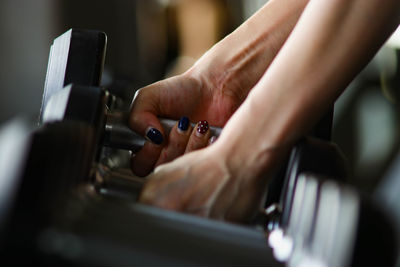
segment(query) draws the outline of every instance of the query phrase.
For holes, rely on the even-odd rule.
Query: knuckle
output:
[[[146,88],[148,87],[142,87],[144,88],[137,89],[135,93],[130,106],[131,112],[133,112],[139,103],[143,102],[146,97],[148,94]]]
[[[140,202],[144,204],[153,204],[153,195],[150,189],[149,191],[146,186],[142,189],[142,191],[139,197],[139,202]]]
[[[145,88],[141,88],[137,90],[136,91],[133,98],[133,102],[137,101],[137,99],[141,97],[143,95],[144,91]]]
[[[140,123],[141,119],[140,114],[137,113],[132,111],[129,117],[129,124],[132,129],[136,129],[134,127]]]
[[[173,136],[169,141],[168,145],[168,149],[181,151],[181,150],[185,148],[188,142],[188,138],[185,136]]]
[[[198,135],[193,135],[190,139],[188,144],[187,147],[190,151],[202,148],[202,147],[206,146],[206,139],[202,137],[196,136]]]

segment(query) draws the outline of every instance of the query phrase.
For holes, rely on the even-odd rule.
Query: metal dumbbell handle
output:
[[[128,150],[137,151],[142,147],[147,140],[142,136],[130,129],[128,125],[128,114],[124,113],[111,113],[106,115],[105,133],[104,140],[104,145],[110,147]],[[176,120],[161,118],[160,121],[165,133],[165,134],[169,134],[170,131],[177,122]],[[219,136],[222,129],[220,128],[211,126],[210,128],[211,136]],[[193,128],[196,124],[192,124]]]

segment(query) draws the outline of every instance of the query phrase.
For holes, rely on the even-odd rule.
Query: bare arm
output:
[[[312,127],[334,101],[353,78],[369,60],[394,30],[399,22],[399,15],[400,1],[394,0],[385,1],[375,0],[337,0],[325,1],[311,0],[306,8],[294,30],[272,64],[241,107],[228,123],[220,139],[219,146],[231,156],[228,163],[233,172],[245,176],[250,171],[257,175],[270,169],[286,151],[287,145],[291,144]],[[251,129],[244,131],[237,131],[239,124],[242,129]],[[247,168],[243,167],[243,159],[246,159]]]
[[[244,100],[250,90],[261,77],[291,32],[308,0],[271,0],[259,11],[232,33],[213,47],[186,73],[153,84],[141,89],[136,96],[131,109],[130,124],[133,130],[145,136],[150,128],[157,136],[157,142],[147,142],[141,151],[136,154],[132,161],[132,168],[135,173],[142,176],[147,175],[156,166],[170,161],[186,152],[192,151],[191,147],[201,148],[207,144],[207,133],[200,138],[190,137],[188,133],[182,134],[174,129],[168,137],[164,135],[157,117],[166,117],[176,119],[186,115],[192,122],[206,120],[212,125],[223,126]]]
[[[210,74],[205,82],[213,84],[218,89],[225,92],[229,88],[235,87],[238,97],[243,99],[254,85],[256,84],[279,51],[296,24],[306,5],[309,0],[271,0],[232,33],[219,42],[202,57],[195,65],[193,69],[189,70],[189,75],[197,78],[205,72]]]
[[[188,154],[168,164],[158,167],[148,181],[140,198],[142,202],[167,208],[217,218],[233,220],[242,220],[248,218],[258,207],[268,180],[292,144],[308,131],[335,100],[346,86],[375,53],[398,24],[400,0],[310,0],[295,28],[264,75],[251,91],[245,101],[229,120],[217,142],[211,146]],[[286,2],[282,0],[273,2],[281,5]],[[225,57],[230,63],[229,54]]]

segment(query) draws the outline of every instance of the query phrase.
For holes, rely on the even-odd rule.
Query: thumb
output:
[[[157,101],[161,98],[157,95],[160,89],[157,85],[151,85],[137,91],[133,100],[129,120],[129,125],[132,130],[145,137],[150,142],[146,142],[141,150],[136,153],[132,158],[131,163],[132,172],[139,176],[147,176],[152,170],[159,157],[166,138],[164,138],[164,131],[157,117],[159,113],[159,104]]]
[[[192,112],[199,104],[202,97],[201,83],[196,79],[187,77],[183,75],[179,75],[152,84],[137,91],[133,100],[131,107],[129,122],[131,128],[138,133],[146,137],[154,143],[161,141],[159,137],[161,133],[163,139],[165,133],[157,116],[164,116],[171,119],[177,119],[182,116],[191,116]]]
[[[164,140],[164,131],[157,116],[160,112],[159,111],[159,104],[158,99],[161,97],[158,95],[159,87],[155,85],[152,85],[138,90],[136,93],[132,103],[131,108],[129,119],[129,124],[130,128],[147,139],[154,144],[159,145],[163,144]]]

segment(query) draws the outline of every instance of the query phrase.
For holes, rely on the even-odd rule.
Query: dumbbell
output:
[[[94,129],[86,123],[71,121],[48,123],[38,128],[28,127],[25,122],[15,121],[0,128],[0,186],[0,253],[2,266],[99,266],[122,266],[134,264],[142,266],[177,265],[216,266],[242,266],[244,262],[251,262],[257,265],[282,266],[272,258],[271,252],[265,244],[263,232],[258,229],[176,213],[97,193],[93,186],[85,180],[89,166],[88,161],[93,153],[92,141]]]
[[[107,92],[99,87],[92,87],[75,85],[71,84],[51,96],[42,115],[42,123],[46,124],[54,122],[70,122],[68,121],[82,122],[88,125],[92,128],[94,133],[92,139],[88,140],[95,148],[94,157],[90,158],[95,162],[97,166],[94,170],[96,179],[94,181],[99,191],[105,194],[122,197],[126,199],[136,199],[140,190],[143,186],[144,180],[120,170],[110,170],[116,168],[109,165],[114,160],[126,162],[127,155],[116,152],[110,154],[104,155],[103,151],[103,147],[127,150],[135,152],[139,151],[146,141],[146,139],[132,130],[128,126],[128,114],[123,112],[108,112],[106,104]],[[167,135],[177,121],[166,119],[161,119],[160,121],[164,130]],[[209,127],[212,135],[217,136],[221,133],[221,128]]]
[[[293,200],[290,206],[285,206],[284,209],[289,209],[289,215],[287,224],[273,230],[269,236],[269,242],[278,260],[286,262],[288,266],[330,266],[334,267],[351,266],[394,266],[397,253],[396,248],[395,228],[387,214],[383,212],[382,208],[367,197],[359,193],[353,188],[323,176],[318,176],[308,173],[301,173],[295,183],[293,193]]]
[[[90,171],[90,161],[95,150],[90,141],[94,133],[93,129],[84,123],[78,122],[49,123],[38,128],[26,120],[20,119],[15,119],[2,126],[0,130],[0,145],[2,149],[0,156],[0,182],[1,186],[0,209],[0,253],[3,265],[18,265],[31,266],[33,254],[38,252],[35,248],[39,232],[45,227],[55,224],[60,215],[67,213],[71,215],[74,211],[70,210],[66,211],[65,202],[73,191],[78,192],[81,185],[87,184],[86,179]],[[15,257],[15,255],[23,255],[23,257]]]
[[[99,87],[101,77],[105,60],[106,43],[107,39],[105,33],[98,31],[78,29],[72,29],[55,39],[51,48],[40,117],[41,123],[47,123],[52,121],[73,120],[86,122],[96,127],[104,145],[115,148],[137,151],[144,145],[145,139],[140,135],[128,128],[128,112],[111,112],[107,105],[112,98],[106,90]],[[159,119],[167,134],[176,123],[176,121],[168,119]],[[216,127],[210,127],[211,135],[218,137],[222,129]]]
[[[105,60],[106,36],[103,32],[90,30],[72,29],[55,39],[51,48],[40,117],[40,124],[44,125],[55,122],[83,122],[92,128],[94,133],[89,141],[95,149],[94,155],[90,158],[92,169],[92,174],[89,178],[103,194],[116,195],[135,200],[143,184],[144,180],[127,173],[123,168],[116,168],[120,163],[115,166],[114,162],[125,162],[124,167],[128,160],[127,153],[123,153],[120,149],[136,152],[145,144],[145,138],[131,130],[128,126],[128,113],[120,110],[115,112],[113,103],[116,99],[107,90],[99,86]],[[166,119],[160,119],[162,126],[167,134],[177,121]],[[222,129],[210,127],[211,134],[217,137]],[[113,149],[102,149],[106,147]]]
[[[280,214],[268,223],[269,237],[269,242],[278,260],[287,262],[287,266],[309,266],[313,265],[334,266],[375,266],[379,265],[393,266],[396,254],[394,228],[387,214],[367,196],[346,185],[348,174],[345,158],[336,145],[316,138],[308,137],[302,139],[291,152],[290,158],[286,168],[286,173],[283,187],[278,204]],[[381,246],[376,244],[386,244]]]
[[[110,158],[125,160],[127,155],[120,156],[116,151],[110,155],[104,155],[103,151],[103,147],[108,147],[136,152],[145,144],[145,138],[131,130],[128,126],[128,114],[121,112],[108,112],[106,104],[107,100],[107,92],[103,89],[99,87],[95,87],[75,85],[71,84],[51,96],[41,115],[43,125],[50,124],[56,122],[80,122],[85,124],[93,130],[92,138],[87,140],[95,150],[87,161],[89,168],[94,166],[91,177],[86,177],[93,182],[101,193],[121,197],[128,199],[135,200],[145,180],[117,170],[113,170],[108,163]],[[167,134],[177,121],[166,119],[161,119],[161,123]],[[210,127],[211,134],[218,136],[221,130],[220,128]],[[70,154],[75,154],[71,150]]]
[[[120,112],[111,112],[107,111],[106,100],[108,96],[106,91],[99,87],[90,87],[71,84],[67,86],[58,92],[53,94],[49,99],[47,104],[42,113],[42,123],[47,123],[55,121],[81,121],[89,124],[96,128],[100,135],[103,144],[110,147],[134,151],[138,151],[145,143],[145,138],[131,130],[128,126],[128,113]],[[167,135],[177,121],[169,119],[160,119],[161,124]],[[222,128],[214,127],[210,127],[211,136],[219,136]]]

